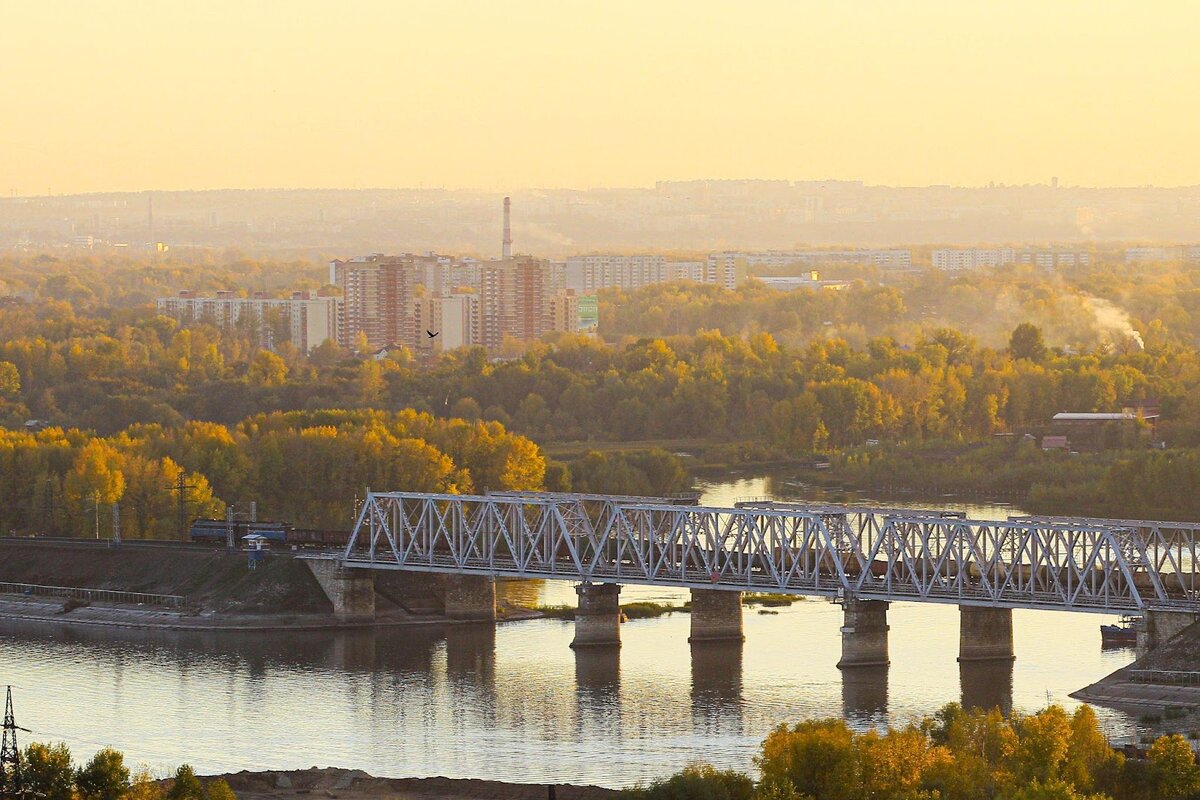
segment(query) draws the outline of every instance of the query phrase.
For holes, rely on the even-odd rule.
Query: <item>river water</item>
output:
[[[569,647],[573,625],[555,620],[349,633],[215,634],[119,631],[13,622],[0,623],[0,682],[13,684],[18,722],[33,730],[35,739],[67,742],[80,761],[105,744],[124,750],[128,759],[165,771],[186,760],[201,772],[341,766],[385,776],[443,776],[514,781],[591,783],[617,787],[664,776],[695,760],[748,770],[763,736],[779,722],[843,715],[857,728],[905,723],[957,700],[1033,711],[1051,702],[1076,705],[1067,695],[1133,660],[1132,650],[1101,650],[1098,625],[1110,619],[1099,615],[1016,610],[1014,616],[1016,663],[960,671],[957,656],[958,612],[954,605],[894,603],[889,610],[891,667],[841,673],[835,666],[840,653],[841,607],[812,598],[768,615],[746,608],[744,645],[691,648],[687,642],[689,619],[683,613],[624,624],[619,654],[574,653]],[[822,496],[781,476],[738,477],[699,484],[705,504],[724,505],[745,497],[871,500],[867,497]],[[548,604],[575,602],[570,583],[525,582],[501,587],[507,597]],[[1148,726],[1120,711],[1098,709],[1106,731],[1118,742],[1145,735]],[[897,503],[968,511],[971,518],[1002,518],[1021,509],[940,499],[935,503]],[[628,586],[621,598],[685,601],[684,593]]]

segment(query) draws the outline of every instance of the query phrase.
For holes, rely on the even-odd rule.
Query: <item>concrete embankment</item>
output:
[[[1127,666],[1072,694],[1074,698],[1088,702],[1114,706],[1142,706],[1162,708],[1177,707],[1200,707],[1200,621],[1187,627]]]
[[[380,577],[375,621],[345,621],[337,617],[330,601],[307,564],[284,553],[273,554],[250,570],[246,555],[186,546],[126,546],[111,549],[93,542],[36,541],[0,538],[0,582],[183,596],[182,608],[165,607],[145,603],[99,600],[65,601],[61,598],[19,593],[0,594],[0,617],[81,624],[182,629],[255,629],[361,627],[365,625],[425,624],[442,622],[439,588],[432,576],[391,574]]]

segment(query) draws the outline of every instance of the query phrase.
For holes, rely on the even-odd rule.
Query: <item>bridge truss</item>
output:
[[[677,500],[560,493],[504,493],[479,496],[413,493],[370,493],[341,560],[349,567],[801,594],[895,601],[903,600],[1112,613],[1140,611],[1148,607],[1176,607],[1200,610],[1196,581],[1196,527],[1177,524],[1031,517],[1002,521],[970,520],[956,514],[870,507],[766,502],[744,503],[735,508],[701,507]]]

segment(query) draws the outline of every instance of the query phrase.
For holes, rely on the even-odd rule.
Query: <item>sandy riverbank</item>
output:
[[[315,798],[330,798],[334,800],[488,800],[547,800],[550,788],[545,784],[519,784],[470,779],[428,778],[379,778],[361,771],[314,767],[307,770],[290,771],[242,772],[210,777],[224,777],[241,800],[311,800]],[[620,794],[615,790],[589,785],[558,784],[554,790],[555,800],[607,800]]]

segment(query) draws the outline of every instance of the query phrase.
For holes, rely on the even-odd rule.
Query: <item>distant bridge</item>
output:
[[[841,505],[750,501],[733,508],[705,507],[664,499],[565,493],[496,493],[482,496],[386,492],[368,494],[341,560],[343,567],[418,571],[494,577],[554,579],[591,583],[637,584],[705,590],[777,592],[868,601],[918,601],[998,608],[1028,608],[1107,613],[1134,613],[1154,609],[1200,612],[1200,588],[1197,584],[1197,523],[1016,516],[1005,521],[972,520],[953,513]]]

